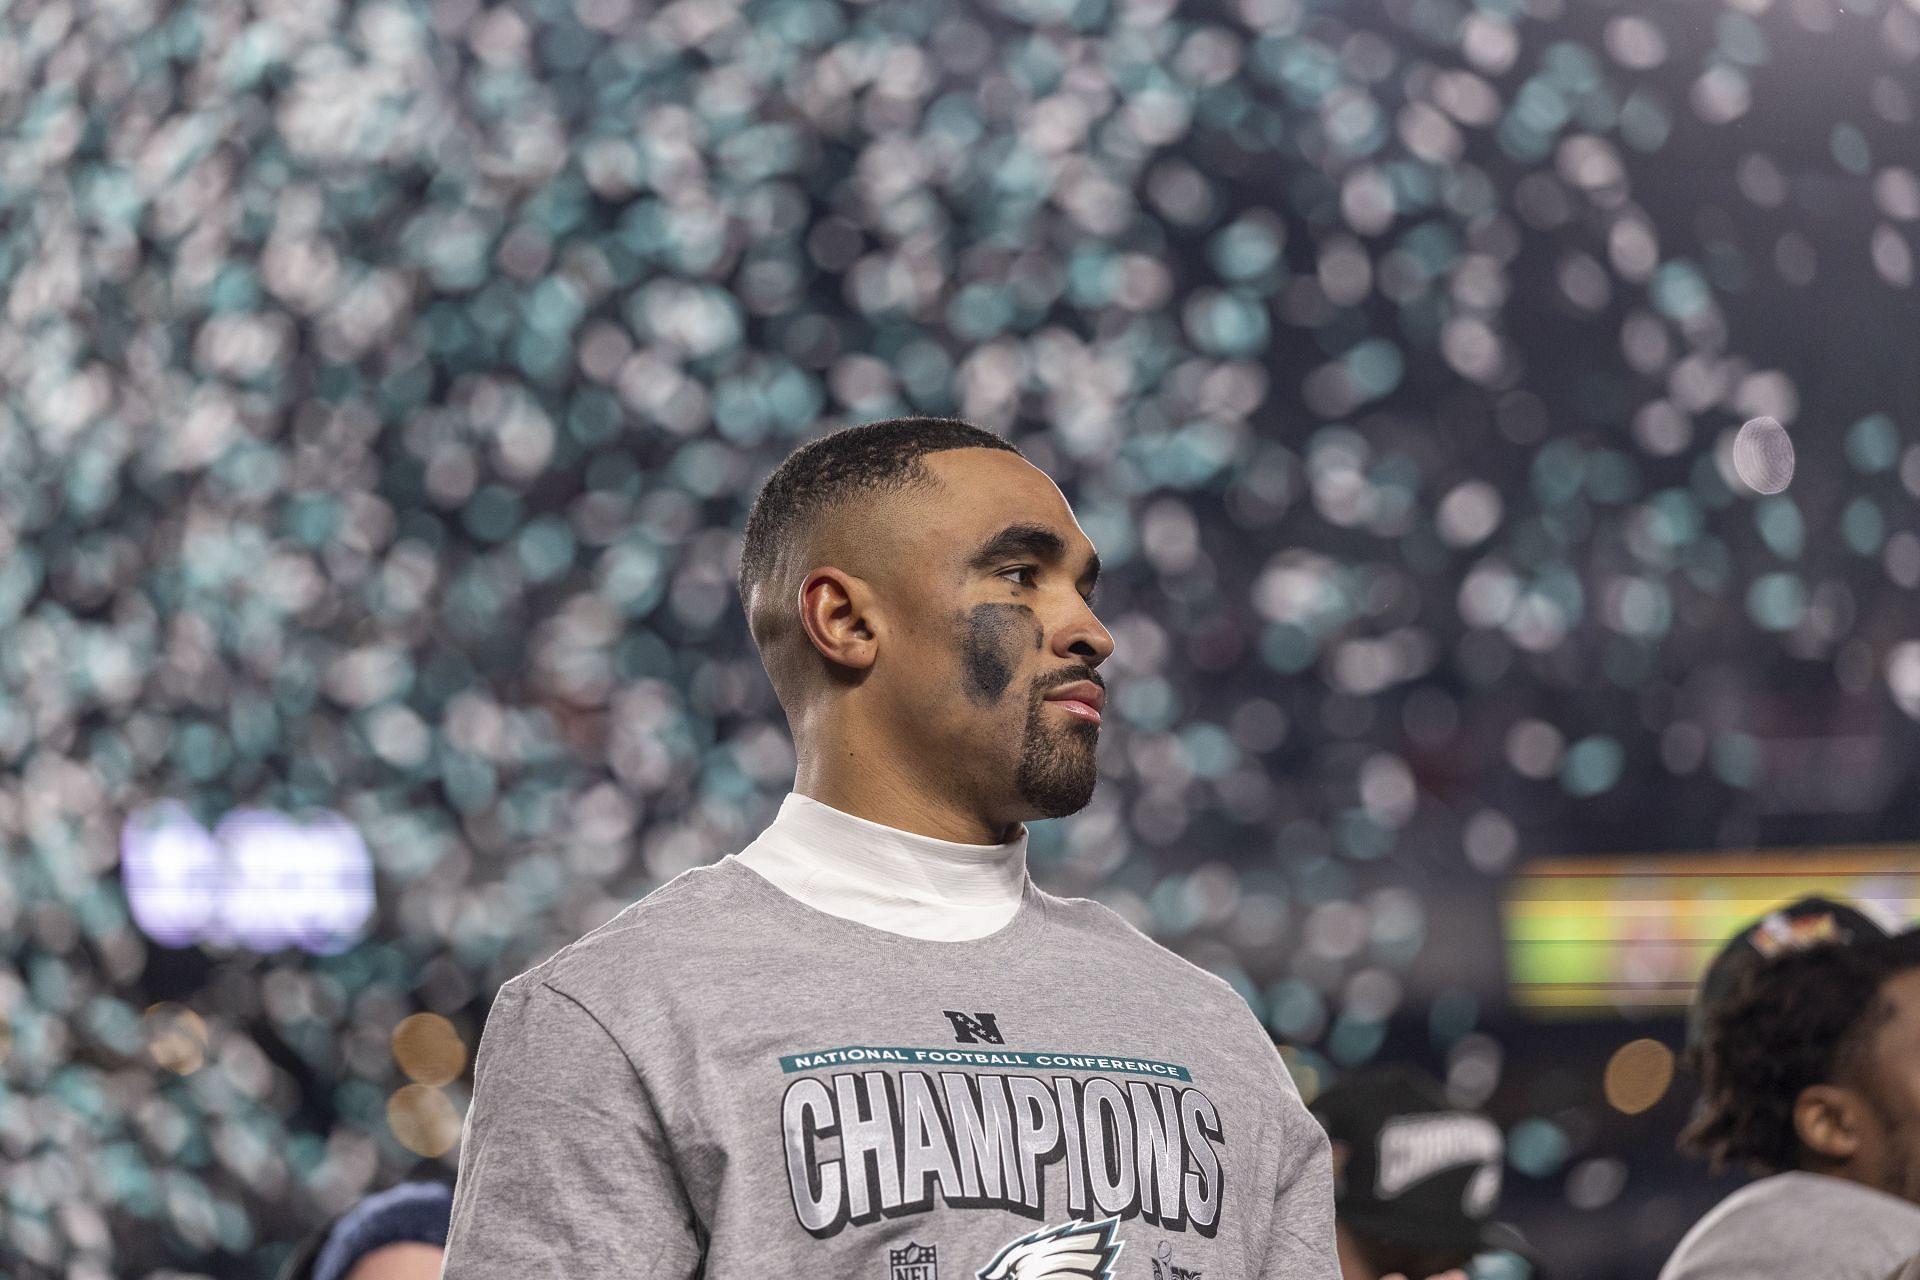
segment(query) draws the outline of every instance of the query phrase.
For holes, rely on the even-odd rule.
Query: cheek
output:
[[[1003,699],[1017,669],[1045,635],[1031,609],[1023,605],[982,604],[968,611],[959,622],[960,647],[963,661],[963,680],[968,697],[979,705],[989,705]]]

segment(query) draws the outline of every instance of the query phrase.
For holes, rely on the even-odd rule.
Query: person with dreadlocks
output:
[[[1690,1017],[1687,1061],[1702,1091],[1693,1118],[1681,1137],[1682,1150],[1706,1159],[1715,1170],[1739,1169],[1766,1175],[1734,1192],[1689,1231],[1662,1271],[1659,1280],[1884,1279],[1920,1252],[1920,932],[1890,935],[1854,906],[1811,897],[1772,913],[1737,935],[1710,965]]]

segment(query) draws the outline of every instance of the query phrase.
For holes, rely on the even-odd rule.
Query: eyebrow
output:
[[[976,570],[989,570],[1009,559],[1023,556],[1051,563],[1063,558],[1068,550],[1065,540],[1051,528],[1037,524],[1015,524],[1002,529],[983,543],[970,559],[970,567]],[[1090,594],[1097,582],[1101,571],[1101,562],[1097,552],[1092,552],[1080,579]]]

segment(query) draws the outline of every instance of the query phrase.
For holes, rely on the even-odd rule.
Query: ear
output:
[[[836,568],[820,567],[805,576],[799,590],[799,618],[812,646],[835,666],[864,672],[876,660],[878,644],[871,616],[873,596],[865,581]]]
[[[1847,1162],[1857,1154],[1861,1143],[1864,1118],[1861,1098],[1854,1091],[1838,1085],[1822,1084],[1807,1087],[1796,1098],[1793,1108],[1794,1129],[1801,1143],[1816,1155],[1832,1161]]]

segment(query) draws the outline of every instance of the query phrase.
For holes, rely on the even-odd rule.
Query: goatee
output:
[[[1015,781],[1018,794],[1044,818],[1062,817],[1080,811],[1090,800],[1097,782],[1096,746],[1099,726],[1077,719],[1066,725],[1049,725],[1041,690],[1033,694]]]

